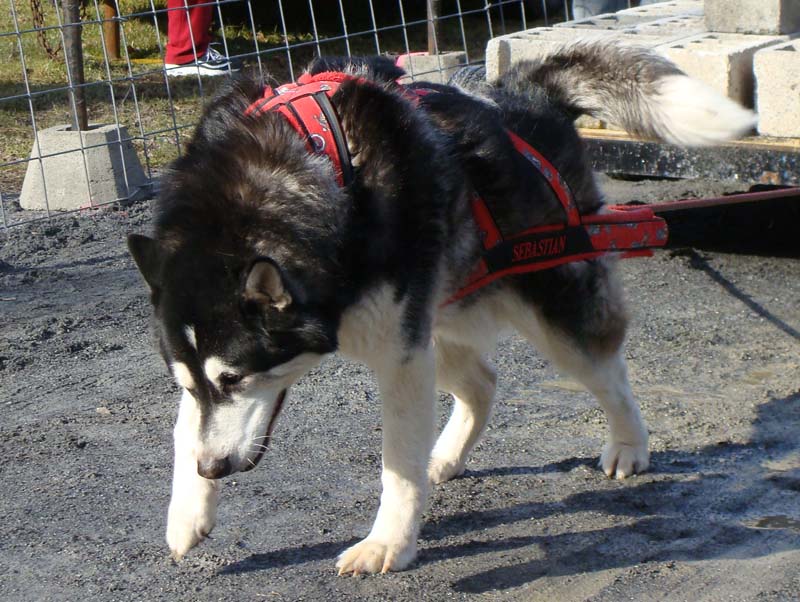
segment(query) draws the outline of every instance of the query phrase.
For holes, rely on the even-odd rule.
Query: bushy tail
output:
[[[537,61],[526,61],[517,64],[494,84],[518,93],[528,92],[534,87],[544,87],[551,100],[576,114],[588,114],[621,127],[633,134],[686,146],[707,146],[734,139],[752,130],[757,122],[756,114],[720,94],[707,85],[687,76],[669,61],[647,50],[606,42],[579,42]]]

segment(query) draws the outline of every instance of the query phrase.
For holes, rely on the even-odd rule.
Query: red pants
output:
[[[194,6],[203,3],[211,2],[213,0],[167,0],[168,13],[167,30],[168,41],[166,49],[165,64],[183,64],[192,62],[204,56],[211,40],[211,35],[209,30],[213,14],[214,5],[210,3],[204,6]]]

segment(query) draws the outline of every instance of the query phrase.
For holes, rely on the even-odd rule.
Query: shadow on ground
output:
[[[515,588],[543,577],[571,575],[664,560],[702,560],[722,557],[751,558],[800,548],[800,534],[791,528],[772,531],[754,528],[759,516],[747,516],[754,499],[761,511],[768,507],[770,498],[800,491],[800,468],[776,472],[763,466],[764,460],[784,458],[800,450],[796,435],[800,422],[800,392],[759,405],[750,440],[745,443],[720,443],[696,451],[678,450],[652,454],[649,480],[638,484],[634,481],[610,489],[583,491],[554,502],[514,504],[490,509],[453,514],[425,525],[421,536],[427,543],[456,538],[502,526],[521,524],[520,531],[529,530],[532,519],[585,512],[604,513],[625,522],[600,530],[505,537],[428,547],[420,552],[418,567],[465,557],[537,546],[543,553],[541,559],[493,567],[455,581],[451,586],[458,592],[477,593]],[[327,542],[254,554],[221,570],[223,574],[247,573],[333,558],[357,539],[345,541]],[[467,472],[462,479],[492,479],[569,472],[582,466],[595,466],[596,458],[578,457],[539,466],[517,466]]]

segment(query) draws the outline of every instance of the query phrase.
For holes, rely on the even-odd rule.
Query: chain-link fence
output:
[[[197,121],[204,101],[230,71],[240,67],[279,81],[291,81],[315,55],[411,54],[403,66],[416,77],[435,77],[446,68],[447,57],[456,51],[458,62],[481,63],[487,41],[494,36],[567,19],[571,3],[564,0],[324,0],[131,0],[11,0],[0,24],[0,118],[4,137],[0,159],[0,222],[3,228],[46,218],[61,210],[90,210],[110,203],[129,202],[152,195],[160,170],[181,153],[181,147]],[[427,61],[413,60],[420,53],[428,52]]]

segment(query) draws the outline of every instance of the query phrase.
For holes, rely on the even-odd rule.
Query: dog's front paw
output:
[[[644,472],[649,466],[649,452],[646,444],[633,445],[614,441],[609,441],[603,449],[599,465],[609,478],[624,479],[634,474]]]
[[[169,507],[166,539],[173,559],[178,561],[191,549],[204,540],[215,526],[216,518],[216,502],[197,503],[197,499],[191,503],[186,500],[173,500]]]
[[[392,546],[373,539],[367,538],[342,552],[339,556],[336,565],[339,570],[339,575],[354,574],[352,575],[382,573],[402,570],[410,564],[416,555],[416,545],[404,546]]]
[[[439,484],[445,482],[463,474],[465,468],[465,464],[456,460],[447,460],[442,458],[432,457],[429,463],[428,470],[428,475],[429,479],[432,484]]]

